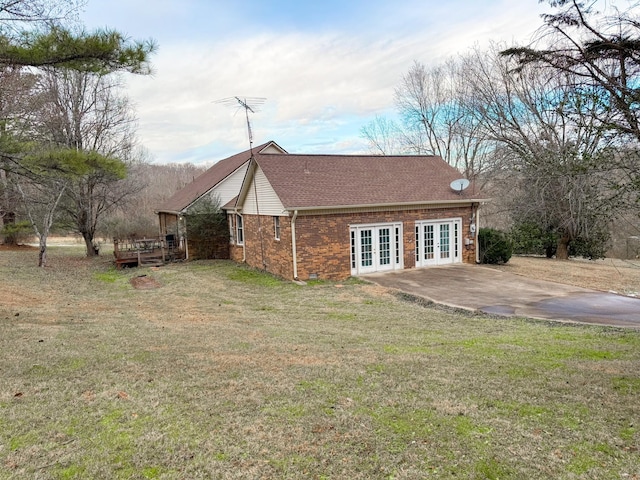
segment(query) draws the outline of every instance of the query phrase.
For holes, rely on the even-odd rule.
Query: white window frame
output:
[[[281,232],[280,217],[278,216],[273,216],[274,226],[274,236],[275,240],[279,241],[280,240]]]
[[[235,243],[235,232],[234,219],[234,215],[229,213],[228,218],[229,231],[230,239],[230,243],[233,244]]]
[[[242,215],[238,214],[236,214],[236,244],[239,245],[243,245],[244,243],[244,224]]]

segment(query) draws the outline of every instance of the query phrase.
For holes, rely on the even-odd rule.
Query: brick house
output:
[[[462,191],[452,189],[451,183],[460,177],[460,173],[437,156],[321,155],[289,154],[272,141],[254,148],[253,159],[248,151],[217,163],[225,163],[216,174],[209,173],[209,183],[199,178],[165,203],[158,213],[168,215],[168,206],[177,212],[178,198],[190,199],[191,203],[206,194],[218,195],[227,214],[230,236],[229,257],[286,278],[306,280],[315,278],[337,280],[373,272],[456,263],[476,263],[478,207],[485,199],[473,184]],[[235,172],[221,179],[222,170]]]
[[[246,173],[251,156],[250,152],[246,151],[232,156],[216,163],[202,174],[195,178],[193,182],[178,191],[161,204],[156,210],[159,219],[160,233],[162,237],[170,236],[186,248],[188,258],[189,245],[186,241],[185,214],[199,201],[206,197],[218,202],[222,205],[237,197]],[[259,157],[263,154],[272,153],[287,153],[274,142],[268,142],[257,147],[255,157]],[[229,247],[224,245],[219,256],[221,258],[229,258]]]

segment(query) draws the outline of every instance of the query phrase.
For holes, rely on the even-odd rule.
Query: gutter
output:
[[[298,210],[295,210],[291,219],[291,224],[292,246],[293,268],[293,279],[298,281],[297,260],[297,254],[296,233],[296,229],[295,227],[298,214]]]
[[[481,198],[479,199],[469,198],[471,199],[430,201],[415,203],[417,202],[390,203],[368,204],[340,205],[312,206],[291,206],[285,207],[288,211],[295,210],[313,211],[322,210],[332,210],[353,209],[370,208],[393,207],[405,207],[409,206],[413,207],[417,207],[433,205],[461,205],[485,202],[489,200]]]

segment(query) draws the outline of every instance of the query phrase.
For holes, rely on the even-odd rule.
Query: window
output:
[[[232,215],[228,215],[229,234],[230,242],[231,244],[235,243],[235,231],[233,219],[235,217]]]
[[[243,218],[240,214],[236,215],[236,243],[239,245],[243,245],[244,240],[243,227]]]
[[[457,220],[454,224],[454,256],[456,259],[459,258],[459,223]]]
[[[273,217],[274,225],[274,235],[276,240],[280,240],[280,218],[279,216],[275,216]]]
[[[352,270],[356,269],[357,254],[356,247],[356,231],[355,229],[351,229],[350,235],[351,243],[351,268]]]

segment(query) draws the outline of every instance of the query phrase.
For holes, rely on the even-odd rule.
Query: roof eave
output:
[[[175,215],[182,215],[183,213],[182,211],[164,210],[155,210],[154,213],[157,214],[163,213]]]
[[[481,203],[491,200],[487,198],[470,198],[472,199],[448,200],[440,200],[421,202],[386,203],[372,204],[335,205],[317,206],[288,206],[284,208],[288,211],[305,211],[328,210],[356,209],[367,208],[407,207],[408,206],[423,206],[447,204],[448,205],[452,204],[456,205],[460,204]]]

